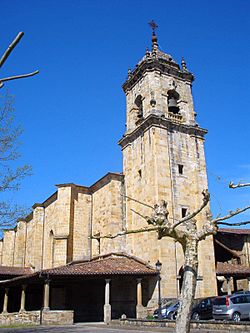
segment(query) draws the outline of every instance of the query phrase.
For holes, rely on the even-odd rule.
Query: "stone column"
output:
[[[26,287],[26,285],[22,285],[21,300],[21,304],[19,312],[21,312],[25,311],[25,306],[26,290],[27,285]]]
[[[136,314],[136,318],[139,319],[143,317],[142,312],[143,308],[142,303],[142,280],[143,279],[139,278],[137,280],[137,297]]]
[[[226,278],[227,282],[227,294],[230,295],[232,294],[231,283],[231,277],[228,277]]]
[[[8,311],[8,300],[9,288],[5,288],[4,302],[3,305],[3,313],[7,313]]]
[[[43,310],[47,310],[51,309],[49,307],[49,282],[50,282],[49,280],[45,280],[44,289],[44,295]]]
[[[107,325],[111,320],[111,313],[110,296],[110,279],[105,279],[105,296],[104,313],[104,321]]]
[[[248,289],[250,292],[250,277],[247,278],[248,282]]]

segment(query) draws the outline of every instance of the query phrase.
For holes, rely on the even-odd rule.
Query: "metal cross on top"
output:
[[[152,20],[148,23],[151,28],[152,28],[153,32],[155,32],[155,31],[158,27],[158,25]]]

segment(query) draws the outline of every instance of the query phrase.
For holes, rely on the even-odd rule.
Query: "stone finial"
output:
[[[186,71],[187,69],[186,63],[184,57],[182,57],[182,59],[181,63],[182,69]]]
[[[156,35],[154,31],[153,30],[152,37],[152,50],[156,51],[158,48],[158,40]]]
[[[131,68],[128,68],[128,78],[129,80],[132,76],[132,73]]]
[[[146,49],[146,57],[150,57],[150,53],[148,47]]]
[[[152,30],[152,50],[155,51],[158,49],[158,41],[157,37],[155,33],[155,31],[158,27],[158,25],[152,20],[148,23]]]

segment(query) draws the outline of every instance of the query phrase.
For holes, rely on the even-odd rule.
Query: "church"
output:
[[[133,233],[113,238],[103,236],[146,227],[145,216],[150,216],[154,205],[162,200],[168,202],[169,220],[177,221],[188,213],[196,210],[202,203],[202,191],[208,188],[204,147],[206,131],[197,123],[192,94],[193,75],[188,69],[184,59],[179,64],[168,54],[159,49],[157,37],[153,29],[151,49],[146,52],[133,70],[129,70],[126,82],[122,86],[126,99],[126,130],[119,142],[123,156],[123,169],[121,173],[108,173],[90,187],[69,183],[56,185],[56,192],[42,202],[34,204],[32,214],[18,221],[14,230],[6,230],[0,244],[0,287],[0,321],[11,323],[17,320],[36,323],[70,323],[82,321],[108,321],[122,316],[142,318],[158,305],[158,272],[154,264],[159,261],[162,265],[161,272],[161,291],[162,299],[177,298],[180,293],[182,267],[184,260],[181,246],[175,240],[165,237],[158,240],[156,232]],[[199,270],[196,297],[203,297],[217,295],[217,288],[213,237],[209,237],[199,244]],[[197,217],[198,228],[202,223],[206,217],[202,211]]]

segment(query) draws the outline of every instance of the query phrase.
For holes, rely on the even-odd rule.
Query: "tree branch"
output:
[[[185,217],[173,224],[172,228],[174,229],[175,228],[181,224],[193,218],[197,215],[206,207],[210,200],[210,195],[207,189],[202,192],[203,196],[203,200],[202,204],[197,210],[190,214],[189,214]]]
[[[226,220],[231,218],[232,217],[237,215],[249,209],[250,209],[250,206],[247,206],[241,209],[239,209],[239,208],[234,211],[231,211],[226,215],[225,216],[216,218],[211,221],[214,223],[220,224],[218,222]]]
[[[0,68],[1,68],[9,56],[10,54],[21,39],[23,37],[24,33],[25,32],[19,32],[18,34],[13,41],[9,46],[5,52],[0,60]]]
[[[142,202],[131,197],[121,194],[121,196],[122,196],[128,199],[138,203],[149,208],[154,209],[154,207],[145,203]]]
[[[3,82],[17,79],[29,77],[33,76],[39,73],[39,70],[36,70],[36,71],[26,74],[25,74],[14,76],[3,78],[1,79],[0,77],[0,88],[3,87],[4,83],[3,85]]]
[[[235,184],[232,182],[229,183],[229,188],[236,189],[234,188],[245,187],[249,187],[250,185],[250,183],[240,183],[240,182],[237,184]]]
[[[134,234],[138,233],[147,232],[156,231],[160,229],[162,230],[166,228],[167,227],[161,226],[156,226],[158,227],[145,228],[147,227],[133,230],[128,230],[122,231],[114,235],[108,234],[109,235],[99,236],[89,236],[90,239],[112,239],[129,234]]]
[[[234,226],[241,226],[245,225],[250,224],[250,221],[244,221],[242,222],[233,223],[223,222],[218,222],[217,225],[221,225]]]

